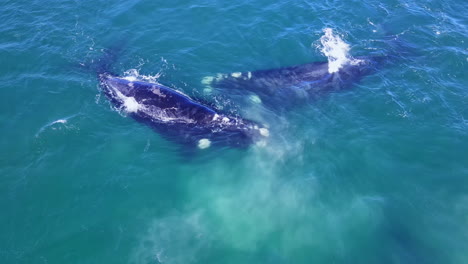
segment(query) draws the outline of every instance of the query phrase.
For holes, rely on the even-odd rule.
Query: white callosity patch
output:
[[[261,128],[260,127],[259,132],[262,136],[267,137],[269,136],[269,130],[266,128]]]
[[[209,148],[211,145],[211,141],[209,139],[203,138],[205,139],[200,139],[198,142],[198,148],[203,149]]]
[[[260,134],[261,135],[265,137],[268,137],[269,135],[269,131],[268,129],[264,127],[260,128],[256,125],[253,128],[256,130],[258,130]]]
[[[228,75],[224,74],[218,73],[215,78],[215,80],[217,80],[218,81],[228,77]]]
[[[242,73],[238,72],[233,72],[235,73],[231,73],[231,76],[235,78],[241,77]]]
[[[216,77],[210,76],[206,76],[202,78],[201,83],[204,85],[210,85],[215,78]]]
[[[211,76],[207,76],[201,79],[203,80],[201,82],[204,86],[204,90],[203,88],[204,93],[209,94],[212,92],[213,88],[211,87],[211,83],[214,81],[215,77]]]
[[[252,101],[254,103],[258,104],[262,103],[262,101],[258,95],[250,95],[249,97],[250,101]]]
[[[321,52],[328,58],[328,69],[329,73],[333,73],[337,72],[341,69],[343,65],[350,64],[356,64],[360,62],[360,60],[353,59],[349,54],[350,49],[349,45],[341,39],[339,35],[334,35],[332,28],[325,28],[324,31],[325,35],[323,35],[320,39],[322,46]]]

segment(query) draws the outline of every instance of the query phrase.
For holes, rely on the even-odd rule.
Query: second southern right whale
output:
[[[275,69],[271,69],[241,72],[236,72],[229,74],[220,74],[215,77],[207,77],[201,82],[214,88],[220,88],[230,93],[246,91],[250,92],[263,103],[268,106],[275,108],[283,106],[293,105],[301,101],[306,101],[328,92],[341,90],[350,87],[350,85],[359,81],[365,76],[374,72],[379,68],[385,58],[381,56],[374,57],[358,57],[343,65],[337,72],[329,72],[329,62],[316,62]]]
[[[334,35],[332,29],[326,28],[320,40],[322,47],[321,51],[329,60],[273,69],[238,72],[227,74],[219,74],[213,77],[205,77],[202,81],[209,92],[212,88],[220,88],[227,94],[245,96],[246,92],[251,93],[251,98],[256,102],[261,102],[268,107],[276,109],[287,108],[301,103],[305,103],[321,95],[351,87],[355,83],[359,82],[362,78],[377,71],[392,57],[396,55],[397,49],[402,47],[396,36],[387,34],[385,43],[392,48],[388,53],[352,58],[349,54],[349,45],[341,39],[339,35]]]

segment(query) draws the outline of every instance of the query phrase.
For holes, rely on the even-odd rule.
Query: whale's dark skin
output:
[[[385,59],[382,55],[374,57],[361,57],[351,60],[351,62],[342,66],[337,72],[331,73],[329,71],[328,62],[317,62],[276,69],[270,69],[219,75],[210,79],[208,84],[214,88],[219,88],[231,94],[250,92],[258,96],[264,105],[277,109],[283,107],[293,106],[301,102],[306,102],[323,94],[348,88],[354,83],[358,82],[365,76],[374,72],[381,66]]]
[[[255,122],[237,117],[229,116],[196,101],[183,94],[163,85],[119,77],[102,72],[99,76],[101,86],[105,94],[116,108],[121,109],[134,119],[148,125],[168,139],[187,146],[204,148],[211,146],[224,146],[244,148],[259,140],[268,136],[268,130]]]

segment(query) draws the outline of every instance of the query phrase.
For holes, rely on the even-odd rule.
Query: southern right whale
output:
[[[353,84],[358,82],[364,77],[377,71],[387,60],[390,56],[389,54],[385,55],[365,56],[353,58],[348,53],[349,49],[349,45],[343,41],[338,36],[334,35],[331,29],[324,29],[325,35],[320,39],[324,47],[321,51],[328,57],[328,61],[322,61],[273,69],[238,72],[205,77],[202,81],[209,91],[213,88],[217,88],[222,89],[225,93],[244,96],[246,91],[252,94],[252,98],[257,102],[261,102],[267,106],[275,109],[282,108],[287,108],[298,104],[307,102],[323,94],[348,88]]]
[[[250,92],[258,96],[261,101],[268,106],[275,107],[283,106],[286,104],[294,104],[300,101],[306,101],[328,92],[341,90],[350,87],[350,85],[357,82],[365,76],[375,71],[383,59],[382,57],[359,57],[353,62],[344,65],[336,72],[329,72],[329,62],[316,62],[275,69],[260,70],[244,72],[236,72],[229,74],[222,74],[205,80],[211,87],[224,89],[232,93],[233,90]]]
[[[184,147],[182,153],[192,154],[196,148],[203,149],[210,147],[224,147],[245,148],[256,143],[264,144],[269,134],[268,128],[257,122],[223,111],[216,109],[213,104],[201,102],[186,95],[181,92],[154,81],[148,81],[137,76],[118,76],[112,68],[127,42],[123,39],[115,42],[111,47],[103,50],[101,57],[88,63],[82,63],[80,68],[88,69],[96,73],[98,78],[101,89],[116,110],[142,123],[146,124],[165,138]]]
[[[124,111],[134,119],[148,125],[168,139],[192,148],[196,147],[203,149],[214,145],[244,148],[269,136],[268,129],[257,123],[240,117],[224,114],[185,95],[164,85],[113,75],[107,72],[98,73],[101,86],[105,94],[116,108]]]

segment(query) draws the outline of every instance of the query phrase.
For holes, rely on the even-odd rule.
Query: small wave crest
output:
[[[360,60],[354,59],[349,53],[350,48],[349,44],[342,40],[340,36],[334,33],[332,28],[326,28],[323,30],[324,34],[320,39],[321,45],[321,51],[328,59],[328,69],[329,73],[334,73],[339,71],[344,65],[349,64],[355,64],[360,62]]]

